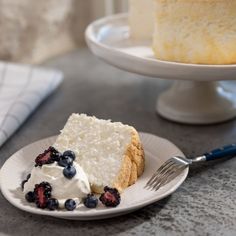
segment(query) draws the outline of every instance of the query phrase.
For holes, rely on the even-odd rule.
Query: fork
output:
[[[194,163],[204,162],[206,161],[210,161],[226,157],[232,157],[236,155],[236,144],[232,144],[210,151],[212,152],[205,153],[201,156],[191,159],[179,156],[176,156],[172,157],[165,162],[160,167],[152,176],[148,181],[145,186],[144,188],[157,191],[159,188],[168,183],[180,174],[185,168]]]

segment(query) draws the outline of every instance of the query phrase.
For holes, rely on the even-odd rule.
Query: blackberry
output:
[[[119,205],[121,200],[120,195],[117,189],[115,188],[111,188],[107,186],[105,187],[104,188],[104,193],[102,193],[99,199],[105,206],[110,207],[115,207]]]
[[[47,182],[41,182],[40,184],[36,184],[34,190],[35,198],[35,202],[38,208],[42,208],[43,209],[47,207],[48,199],[51,197],[51,193],[52,189],[49,183]]]
[[[54,161],[58,162],[60,159],[62,155],[62,154],[53,147],[51,147],[53,146],[49,147],[51,152],[51,156]]]
[[[41,154],[38,155],[35,160],[35,167],[44,165],[45,164],[50,164],[54,162],[55,161],[59,161],[60,159],[60,153],[53,147],[51,146]]]

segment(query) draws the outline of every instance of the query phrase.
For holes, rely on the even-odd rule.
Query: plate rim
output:
[[[128,18],[128,13],[118,13],[120,14],[116,14],[98,19],[94,21],[88,25],[85,31],[85,37],[88,44],[91,43],[97,46],[98,47],[102,48],[111,52],[116,52],[116,53],[128,58],[133,59],[131,58],[138,60],[143,60],[143,58],[137,57],[139,56],[131,55],[129,54],[119,50],[106,44],[99,42],[94,35],[93,31],[94,27],[99,25],[103,25],[110,22],[118,20],[123,20],[127,18]],[[170,61],[158,60],[160,59],[145,58],[145,60],[149,61],[151,63],[158,63],[163,66],[174,66],[189,67],[197,69],[236,69],[236,64],[203,64],[185,63]]]
[[[189,167],[185,169],[182,177],[173,187],[169,189],[161,195],[154,196],[150,199],[146,199],[140,203],[133,205],[129,207],[121,208],[109,208],[102,211],[96,212],[96,214],[93,212],[84,212],[76,211],[78,212],[62,211],[47,211],[35,208],[26,208],[21,204],[15,202],[13,198],[8,196],[9,189],[2,184],[2,174],[7,168],[7,166],[12,158],[24,149],[34,145],[39,142],[41,142],[55,138],[58,135],[47,137],[31,143],[23,147],[17,151],[8,158],[3,165],[0,170],[0,189],[5,199],[9,202],[15,207],[26,212],[33,214],[50,216],[58,218],[81,220],[100,219],[104,219],[108,217],[102,217],[110,215],[112,217],[113,213],[115,216],[126,214],[133,211],[140,209],[144,207],[160,200],[166,197],[176,191],[179,187],[186,179],[189,171]],[[145,136],[151,136],[159,139],[166,142],[171,145],[177,150],[184,155],[180,149],[176,145],[170,141],[164,138],[158,136],[154,134],[143,132],[139,132],[140,136],[144,135]]]

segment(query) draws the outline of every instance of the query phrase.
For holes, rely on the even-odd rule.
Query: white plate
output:
[[[140,133],[141,139],[144,146],[146,163],[145,170],[143,174],[134,185],[127,188],[121,196],[121,204],[115,208],[109,208],[103,207],[101,203],[96,209],[88,209],[82,205],[73,212],[61,210],[59,211],[49,211],[36,208],[34,204],[30,204],[24,199],[24,195],[20,188],[20,184],[25,177],[30,171],[34,164],[34,160],[37,155],[54,143],[56,136],[41,140],[31,144],[23,148],[11,156],[5,163],[2,168],[0,173],[1,187],[2,194],[11,204],[20,209],[34,214],[47,215],[60,218],[78,220],[85,220],[109,218],[128,213],[134,211],[159,200],[174,192],[186,178],[188,173],[188,168],[186,169],[177,177],[168,184],[164,186],[157,191],[148,191],[143,188],[145,184],[158,167],[169,158],[174,155],[183,155],[183,153],[173,144],[167,140],[147,133]]]
[[[86,37],[87,43],[93,53],[107,62],[117,67],[128,71],[153,77],[175,79],[201,81],[230,80],[235,80],[236,69],[236,65],[209,65],[191,64],[179,63],[167,61],[163,61],[155,59],[154,54],[151,48],[152,42],[151,41],[143,41],[133,40],[130,36],[128,18],[128,14],[119,14],[103,18],[96,21],[89,25],[86,31]]]

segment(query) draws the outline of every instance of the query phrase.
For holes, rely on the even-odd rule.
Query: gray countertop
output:
[[[58,133],[72,112],[82,112],[102,118],[110,118],[115,121],[120,121],[133,125],[140,131],[149,132],[168,139],[176,144],[187,155],[200,154],[213,148],[236,141],[236,120],[216,125],[198,126],[182,125],[170,122],[156,115],[155,106],[157,95],[167,87],[172,82],[150,78],[128,73],[112,67],[97,59],[86,48],[82,48],[77,51],[57,58],[45,63],[46,66],[57,68],[63,71],[65,75],[65,79],[61,87],[42,104],[39,108],[5,144],[0,150],[0,167],[8,157],[19,149],[32,142]],[[236,235],[236,158],[191,167],[189,176],[180,188],[170,196],[163,200],[128,215],[106,220],[82,222],[62,220],[30,214],[19,210],[10,204],[0,194],[0,235],[7,235],[129,235],[232,235]]]

